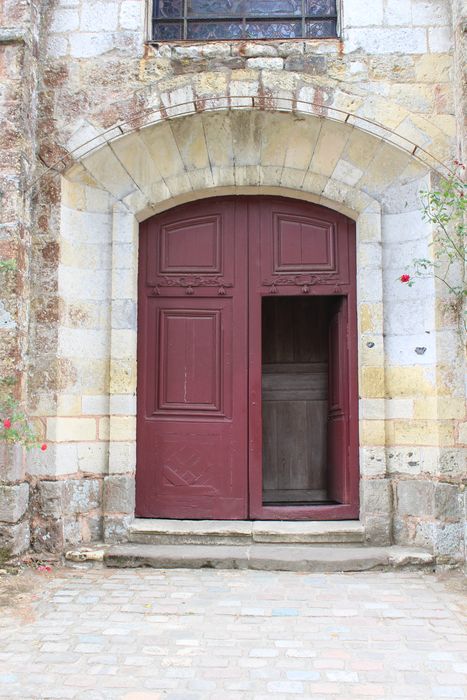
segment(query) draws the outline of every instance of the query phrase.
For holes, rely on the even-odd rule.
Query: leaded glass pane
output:
[[[178,41],[183,39],[183,27],[182,23],[177,22],[173,23],[155,22],[153,28],[153,37],[155,41]]]
[[[155,18],[183,18],[183,0],[155,0]]]
[[[201,17],[218,18],[227,17],[235,17],[242,18],[244,15],[244,0],[187,0],[187,17]]]
[[[241,22],[216,22],[206,21],[202,22],[190,21],[187,28],[187,38],[195,40],[212,40],[241,39],[243,36]]]
[[[287,16],[291,17],[296,16],[301,16],[302,12],[302,4],[301,0],[250,0],[245,3],[246,16],[253,17],[267,16],[271,19],[280,16]]]
[[[261,22],[254,22],[248,21],[246,24],[246,38],[255,39],[271,38],[272,39],[283,39],[300,38],[302,31],[301,21],[291,21],[273,22],[269,21]]]
[[[335,0],[306,0],[306,6],[305,13],[307,16],[318,17],[336,16],[336,4]]]
[[[323,21],[306,21],[306,38],[324,38],[334,36],[336,36],[336,20],[327,20]]]
[[[153,40],[158,41],[196,40],[201,41],[213,40],[260,39],[325,38],[336,36],[337,15],[336,0],[154,0],[153,31]]]

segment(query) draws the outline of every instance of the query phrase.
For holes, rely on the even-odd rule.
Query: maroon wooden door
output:
[[[151,517],[226,519],[332,519],[358,517],[358,493],[355,280],[355,235],[353,223],[342,215],[322,207],[283,198],[263,197],[229,197],[204,200],[177,208],[147,221],[141,227],[139,290],[137,480],[137,515]],[[302,416],[301,439],[305,440],[311,416],[315,416],[316,438],[303,448],[311,454],[308,464],[318,464],[327,498],[320,504],[270,504],[264,496],[264,483],[274,481],[274,468],[263,475],[263,456],[280,452],[275,445],[293,444],[294,416]],[[262,327],[264,300],[285,297],[306,299],[312,296],[324,297],[317,305],[292,303],[294,318],[300,318],[305,328],[306,343],[291,365],[284,365],[284,348],[269,355],[278,362],[263,369]],[[269,440],[269,449],[263,449],[263,401],[276,401],[286,394],[288,416],[281,420],[279,403],[264,406],[269,415],[279,415],[278,426],[292,426]],[[290,467],[293,478],[313,491],[314,481],[307,478],[298,453],[297,465]],[[326,336],[318,344],[312,339],[313,309],[319,309],[320,329]],[[284,320],[284,303],[282,312],[267,312]],[[298,442],[291,452],[300,453]],[[289,395],[299,387],[300,395]]]
[[[182,518],[242,519],[247,517],[247,261],[245,208],[236,206],[233,199],[214,199],[180,207],[145,222],[141,228],[139,292],[138,411],[137,449],[137,515]]]

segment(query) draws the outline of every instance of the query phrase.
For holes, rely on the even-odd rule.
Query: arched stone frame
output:
[[[412,209],[420,184],[428,169],[396,147],[351,125],[310,116],[264,112],[222,110],[211,114],[194,114],[153,125],[110,142],[81,160],[81,164],[71,169],[63,183],[64,203],[78,204],[74,214],[75,226],[79,226],[80,208],[87,217],[95,205],[103,217],[111,215],[112,254],[110,356],[109,409],[109,459],[102,469],[110,486],[114,479],[119,484],[134,472],[136,329],[121,329],[117,320],[123,304],[135,305],[136,285],[138,223],[153,214],[186,201],[218,194],[276,194],[313,201],[345,213],[357,221],[359,326],[360,330],[359,369],[361,384],[373,385],[375,391],[361,400],[360,415],[362,494],[362,515],[369,541],[388,541],[391,536],[391,491],[386,460],[385,436],[387,412],[384,352],[381,203],[388,209],[388,201],[397,194],[410,198]],[[190,146],[189,137],[202,131],[206,139],[206,125],[211,119],[217,135],[223,122],[239,120],[241,135],[237,150],[230,154],[236,167],[215,165],[212,152],[204,169],[202,160]],[[284,165],[288,156],[279,137],[287,137],[289,143],[297,143],[290,133],[298,128],[302,146],[308,137],[306,123],[319,122],[320,139],[339,144],[338,156],[333,152],[331,169],[327,174],[315,148],[307,164],[303,165],[303,148],[295,146],[292,167]],[[168,179],[154,183],[154,158],[147,156],[155,142],[159,159],[170,135],[179,153],[171,159],[179,163]],[[127,483],[127,506],[125,511],[105,506],[108,538],[120,537],[122,524],[127,525],[132,516],[131,479]],[[343,156],[350,141],[363,150],[372,144],[369,173],[360,172]],[[270,149],[255,149],[250,137],[259,119],[263,127],[262,143],[271,137]],[[224,158],[222,143],[216,157]],[[122,391],[121,376],[129,378]],[[127,266],[123,262],[129,250],[130,256]],[[364,175],[366,179],[363,186],[357,183]],[[283,157],[282,166],[273,160]],[[61,473],[57,456],[56,473]],[[94,194],[87,198],[84,190]]]

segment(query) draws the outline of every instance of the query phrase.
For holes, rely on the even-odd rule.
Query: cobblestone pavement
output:
[[[10,597],[0,612],[0,698],[76,698],[82,700],[178,700],[213,699],[218,700],[300,698],[377,699],[467,698],[467,636],[463,618],[462,578],[457,574],[392,573],[332,574],[328,575],[242,571],[71,570],[64,569],[48,574],[29,574],[31,585],[22,595]]]

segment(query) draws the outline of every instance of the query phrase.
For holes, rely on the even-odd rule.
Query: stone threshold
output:
[[[149,544],[177,544],[234,545],[260,543],[306,544],[359,544],[364,542],[365,532],[362,524],[358,521],[238,521],[150,519],[136,518],[130,526],[128,535],[130,543]]]
[[[112,546],[104,553],[104,563],[107,567],[126,568],[149,567],[160,569],[229,569],[304,572],[349,572],[391,569],[411,568],[416,569],[434,565],[434,555],[422,549],[398,546],[379,547],[357,546],[324,547],[319,545],[255,543],[247,545],[196,545],[178,544],[162,545],[130,543]]]

